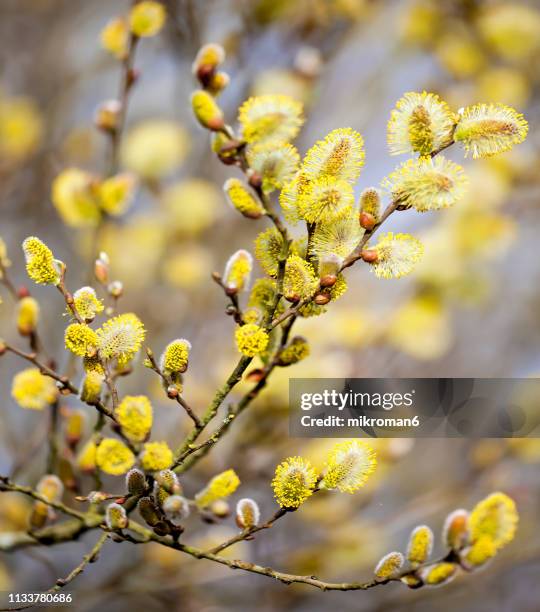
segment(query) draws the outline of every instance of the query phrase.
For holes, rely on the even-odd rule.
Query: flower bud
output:
[[[108,528],[113,531],[118,531],[123,529],[127,527],[128,523],[128,519],[126,511],[124,507],[116,503],[111,503],[106,509],[106,513],[105,517]]]
[[[257,503],[252,499],[248,498],[244,498],[239,500],[236,507],[236,522],[239,528],[244,529],[249,529],[255,527],[259,523],[260,517],[260,511]]]
[[[82,436],[84,429],[86,417],[85,413],[80,410],[71,410],[67,416],[65,429],[66,441],[69,447],[73,449],[77,446]]]
[[[101,252],[99,256],[96,260],[94,266],[94,274],[96,278],[102,285],[106,285],[109,281],[109,268],[110,264],[108,255],[104,252]]]
[[[367,188],[360,194],[360,222],[363,228],[370,230],[374,227],[368,227],[362,223],[362,214],[366,215],[365,219],[372,220],[374,226],[380,218],[381,197],[379,189],[374,188]]]
[[[192,71],[195,76],[197,76],[202,83],[204,80],[204,75],[211,75],[220,64],[222,64],[225,58],[225,51],[221,45],[211,43],[205,45],[200,48],[192,65]]]
[[[399,552],[391,552],[381,558],[375,568],[374,573],[377,579],[387,580],[395,577],[401,569],[404,563],[404,556]]]
[[[410,537],[407,549],[407,559],[412,567],[417,567],[427,561],[431,554],[433,546],[433,532],[428,526],[424,525],[415,528],[411,534]]]
[[[126,57],[128,48],[128,30],[126,21],[122,18],[115,18],[107,23],[101,32],[101,43],[104,49],[115,56],[116,58],[121,60]]]
[[[210,93],[215,96],[219,95],[230,83],[230,77],[228,73],[221,71],[215,73],[210,76],[207,88]]]
[[[38,529],[44,526],[48,519],[52,518],[53,514],[49,506],[42,502],[38,501],[33,504],[32,510],[30,514],[29,521],[29,525],[31,530]]]
[[[162,470],[155,475],[155,479],[159,486],[166,490],[169,494],[180,495],[182,492],[182,488],[178,480],[177,475],[171,469]]]
[[[375,217],[369,213],[365,212],[361,212],[359,218],[360,226],[369,231],[373,229],[376,224]]]
[[[423,568],[420,572],[421,577],[426,586],[439,586],[447,583],[451,581],[455,575],[458,567],[456,564],[447,562],[442,562]]]
[[[225,183],[223,188],[230,204],[244,216],[251,219],[257,219],[263,216],[266,212],[262,204],[247,187],[242,181],[236,178],[230,178]]]
[[[378,260],[378,254],[376,250],[372,249],[366,249],[361,252],[361,257],[365,262],[370,263],[376,263]]]
[[[140,495],[144,493],[146,489],[147,485],[146,478],[143,472],[137,468],[133,468],[127,472],[126,477],[126,487],[128,491],[132,495]]]
[[[164,502],[162,508],[167,519],[174,524],[177,525],[183,521],[189,516],[190,512],[188,501],[183,497],[179,495],[170,495]]]
[[[315,304],[320,305],[325,305],[330,302],[331,298],[329,294],[321,292],[321,293],[317,294],[314,299]]]
[[[31,297],[24,297],[17,302],[17,328],[20,335],[24,336],[28,336],[35,332],[38,324],[40,309],[38,301]]]
[[[105,493],[101,491],[92,491],[88,494],[87,499],[87,501],[91,504],[99,504],[108,499],[108,495]]]
[[[191,343],[187,340],[182,338],[174,340],[168,344],[161,356],[160,361],[160,366],[163,373],[170,376],[171,375],[184,373],[188,367],[189,353],[191,349]]]
[[[52,474],[42,476],[36,488],[37,492],[49,501],[56,502],[60,500],[63,494],[64,488],[63,484],[57,476]]]
[[[85,374],[80,393],[81,400],[87,404],[94,405],[100,401],[102,387],[104,380],[104,375],[97,371],[89,371]]]
[[[151,37],[157,34],[162,28],[165,22],[166,16],[165,6],[159,2],[151,0],[145,0],[134,5],[129,14],[129,23],[131,31],[135,36],[142,37]]]
[[[469,529],[468,525],[469,517],[469,513],[463,509],[458,509],[449,514],[446,519],[443,527],[442,536],[444,546],[456,551],[460,550],[467,543],[469,536]]]
[[[157,525],[161,521],[158,509],[150,497],[142,497],[138,503],[138,510],[141,516],[146,523],[152,527]]]
[[[219,131],[223,129],[225,125],[222,111],[211,94],[203,90],[197,90],[192,94],[191,99],[192,109],[195,116],[199,123],[204,127],[212,131]]]
[[[221,518],[227,518],[230,514],[230,506],[225,500],[221,499],[213,502],[210,506],[210,510],[216,517]]]
[[[121,297],[123,293],[123,285],[121,281],[116,280],[112,282],[108,285],[107,289],[109,293],[112,297],[117,298]]]
[[[97,128],[106,132],[114,132],[117,128],[122,106],[118,100],[108,100],[101,103],[96,110],[94,116],[94,123]]]
[[[253,259],[251,255],[248,251],[242,249],[235,252],[229,259],[224,270],[223,284],[228,294],[233,295],[247,289],[249,285],[253,264]]]

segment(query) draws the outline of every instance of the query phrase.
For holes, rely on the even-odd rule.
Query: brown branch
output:
[[[167,393],[167,396],[171,399],[175,400],[185,411],[189,417],[193,420],[195,427],[201,427],[202,425],[201,421],[192,408],[179,393],[171,394]],[[168,387],[173,383],[160,368],[155,359],[152,349],[147,348],[146,353],[150,364],[150,368],[160,376],[166,386]]]
[[[246,529],[217,546],[208,551],[213,554],[219,553],[237,543],[244,540],[253,539],[252,536],[257,532],[271,528],[276,521],[287,514],[289,510],[281,508],[272,515],[272,517],[262,524]]]
[[[52,501],[43,496],[29,487],[12,483],[8,477],[0,475],[0,492],[12,491],[21,493],[45,504],[65,514],[73,517],[85,522],[88,514],[82,513],[67,506],[60,502]]]
[[[7,343],[5,345],[5,350],[10,352],[35,365],[43,375],[47,376],[55,380],[61,385],[61,389],[69,390],[74,395],[80,395],[79,389],[65,376],[61,375],[45,364],[40,361],[35,353],[27,353]],[[115,421],[114,415],[110,409],[106,407],[103,403],[98,401],[97,403],[88,404],[93,406],[101,413]]]

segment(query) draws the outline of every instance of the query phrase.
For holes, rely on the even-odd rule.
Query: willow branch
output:
[[[258,397],[260,393],[267,385],[268,379],[275,368],[278,364],[278,357],[280,352],[285,346],[296,317],[294,317],[289,320],[288,324],[283,327],[280,343],[275,351],[271,360],[263,370],[259,380],[250,391],[245,394],[235,407],[231,409],[229,414],[222,424],[207,441],[187,454],[183,457],[179,458],[175,464],[179,473],[186,471],[206,455],[228,430],[232,424],[234,418],[238,416]]]
[[[179,392],[170,396],[167,392],[167,395],[170,399],[174,399],[185,411],[188,416],[193,420],[195,427],[199,427],[202,425],[201,421],[190,405],[185,400]],[[146,351],[148,361],[152,370],[159,375],[167,387],[171,385],[171,381],[160,368],[155,359],[153,352],[147,348]]]
[[[62,389],[69,390],[72,394],[79,395],[80,393],[79,389],[65,376],[63,376],[39,360],[35,353],[27,353],[7,343],[5,345],[5,350],[14,354],[31,363],[37,367],[43,375],[50,377],[59,383]],[[101,413],[115,421],[114,415],[110,409],[105,406],[102,402],[99,401],[88,405],[93,406]]]
[[[87,519],[88,515],[73,509],[60,502],[50,500],[40,494],[29,487],[12,483],[8,477],[0,475],[0,492],[12,491],[21,493],[45,504],[65,514],[78,519],[84,522]]]
[[[246,540],[250,540],[254,534],[260,531],[268,529],[272,527],[276,521],[287,514],[289,510],[281,508],[272,515],[272,517],[262,524],[246,529],[217,546],[208,551],[213,554],[217,554],[237,543]]]

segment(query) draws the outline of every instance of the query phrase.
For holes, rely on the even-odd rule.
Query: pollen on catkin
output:
[[[458,568],[457,564],[448,562],[443,562],[434,564],[420,570],[421,577],[424,583],[429,586],[438,586],[449,583],[455,576]]]
[[[460,558],[462,563],[469,569],[475,569],[483,566],[497,554],[497,547],[492,537],[485,535],[479,538],[470,546],[460,552]]]
[[[128,519],[126,511],[124,507],[117,503],[110,503],[106,509],[105,518],[107,526],[110,530],[115,531],[123,529],[127,527],[128,523]]]
[[[100,36],[101,44],[104,49],[120,60],[125,58],[127,54],[129,37],[128,26],[127,22],[124,18],[118,17],[109,21],[102,30]]]
[[[326,463],[326,472],[320,484],[321,488],[336,489],[342,492],[353,493],[363,486],[375,469],[377,464],[375,451],[369,444],[358,440],[350,440],[336,444],[327,456]]]
[[[406,556],[411,566],[416,567],[426,562],[430,557],[433,547],[434,536],[432,531],[427,525],[422,525],[415,528],[412,532],[409,539]]]
[[[95,290],[88,285],[77,290],[73,295],[75,309],[76,309],[78,313],[85,321],[90,322],[100,313],[104,310],[104,306],[101,300],[97,298]]]
[[[258,504],[252,498],[244,498],[239,500],[236,507],[236,522],[239,528],[244,529],[249,529],[258,525],[260,518],[260,512]]]
[[[84,371],[87,373],[91,372],[95,372],[103,376],[105,372],[102,363],[97,355],[93,355],[91,356],[85,356],[82,362]]]
[[[424,249],[422,244],[419,240],[408,234],[395,234],[389,232],[380,237],[376,246],[369,248],[376,252],[376,260],[370,264],[373,271],[378,278],[390,279],[391,278],[399,278],[410,273],[423,254]]]
[[[291,301],[296,302],[312,296],[318,285],[318,281],[312,264],[297,255],[293,254],[288,257],[286,261],[283,283],[283,294],[285,298]]]
[[[137,442],[143,441],[148,435],[152,427],[153,419],[153,410],[150,401],[146,396],[141,395],[139,396],[125,396],[116,409],[115,415],[124,435],[131,440]]]
[[[254,323],[248,323],[237,328],[235,334],[235,339],[238,350],[244,355],[249,357],[253,357],[263,352],[267,347],[269,340],[269,334],[261,327]]]
[[[459,113],[459,118],[454,137],[456,141],[463,144],[467,156],[470,152],[473,158],[489,157],[509,150],[515,145],[523,142],[527,135],[529,127],[527,122],[522,114],[509,107],[502,104],[480,104],[468,107]]]
[[[450,207],[460,200],[466,192],[468,180],[461,166],[441,156],[433,158],[422,158],[405,162],[396,170],[383,180],[382,186],[391,196],[395,202],[415,208],[419,212],[425,212]]]
[[[171,375],[185,372],[187,370],[189,358],[189,354],[192,347],[190,342],[185,339],[176,339],[169,343],[163,352],[160,359],[160,369],[167,375]]]
[[[50,284],[57,285],[60,281],[60,275],[58,266],[51,250],[40,240],[36,237],[28,237],[23,241],[22,246],[26,261],[26,269],[29,277],[38,284]]]
[[[315,223],[322,222],[329,223],[334,221],[341,216],[346,216],[349,212],[354,203],[354,195],[352,187],[348,182],[331,176],[324,175],[309,183],[300,193],[297,205],[298,213],[300,217],[310,223]]]
[[[250,253],[246,250],[240,249],[233,254],[229,259],[226,265],[223,278],[223,283],[227,290],[237,293],[248,289],[253,265],[253,259]]]
[[[99,202],[102,209],[108,214],[112,216],[119,216],[125,213],[129,208],[134,199],[137,182],[135,175],[131,173],[125,172],[110,177],[101,182],[98,188]]]
[[[131,468],[127,473],[125,479],[126,484],[126,488],[131,495],[140,495],[144,493],[147,487],[147,482],[145,474],[141,470],[137,468]]]
[[[291,181],[297,172],[300,159],[298,152],[294,146],[288,143],[282,142],[275,142],[271,140],[267,142],[253,145],[247,149],[246,155],[249,166],[262,178],[262,188],[265,193],[269,193],[277,189],[281,189],[286,184]]]
[[[95,454],[95,464],[104,472],[111,475],[120,475],[126,473],[133,465],[135,461],[135,457],[130,449],[122,442],[113,438],[105,438],[98,444]]]
[[[284,367],[296,364],[309,356],[310,352],[310,348],[306,339],[300,336],[295,336],[289,343],[288,345],[279,352],[276,359],[279,366]]]
[[[331,222],[318,223],[312,237],[311,245],[313,252],[321,259],[325,259],[333,256],[339,258],[341,263],[358,245],[364,233],[364,229],[360,225],[356,214],[349,214],[338,218]]]
[[[266,309],[273,304],[277,289],[277,285],[275,280],[266,277],[262,277],[255,280],[251,289],[247,305],[251,308],[256,308],[262,311]]]
[[[141,464],[144,470],[153,472],[167,469],[174,463],[174,456],[172,451],[166,442],[162,441],[156,441],[152,442],[148,442],[144,445],[140,460],[141,458]]]
[[[70,410],[65,419],[65,435],[67,443],[72,447],[75,447],[79,442],[83,434],[86,421],[86,413],[82,410],[73,409],[75,410]]]
[[[101,357],[106,360],[116,358],[122,361],[129,361],[139,350],[145,337],[145,332],[144,325],[134,313],[128,313],[119,315],[108,320],[97,331],[98,342],[97,344]]]
[[[17,327],[19,334],[26,337],[36,331],[37,326],[39,319],[40,309],[39,304],[36,299],[30,296],[26,296],[19,300],[16,307],[17,312],[16,313]]]
[[[14,377],[12,383],[11,395],[18,405],[25,409],[42,410],[55,401],[58,395],[58,390],[54,380],[41,374],[38,368],[31,367],[23,370],[17,373]]]
[[[93,405],[98,403],[101,398],[101,390],[105,378],[103,374],[94,370],[91,370],[84,375],[81,387],[81,400],[87,404]]]
[[[337,180],[342,180],[352,184],[358,179],[365,158],[363,137],[358,133],[350,128],[340,128],[332,131],[322,140],[318,141],[307,153],[302,164],[302,172],[309,181],[325,177],[331,177]]]
[[[295,225],[300,219],[298,208],[299,199],[304,190],[308,188],[310,182],[302,172],[298,172],[291,181],[284,186],[280,193],[279,202],[284,216],[288,223]]]
[[[78,168],[66,168],[57,175],[52,184],[51,193],[51,199],[58,213],[65,224],[71,227],[94,227],[99,221],[101,217],[97,195],[98,183],[97,178],[88,172]]]
[[[203,508],[207,507],[214,502],[226,498],[236,491],[240,484],[240,480],[234,470],[229,469],[213,477],[203,490],[195,495],[195,502],[199,508]]]
[[[470,537],[473,544],[482,537],[486,536],[492,539],[494,545],[497,551],[513,539],[516,531],[519,518],[515,503],[512,499],[502,492],[497,492],[490,495],[478,503],[471,512],[469,520],[470,530]]]
[[[423,156],[427,155],[449,144],[452,139],[452,133],[456,118],[446,103],[439,98],[436,94],[423,92],[408,92],[398,101],[388,124],[388,143],[390,151],[393,155],[416,152]]]
[[[95,331],[87,325],[80,323],[72,323],[66,328],[64,337],[65,343],[65,347],[74,354],[81,357],[93,354],[98,346],[98,337]]]
[[[236,178],[229,178],[224,185],[224,191],[230,204],[244,216],[253,219],[257,219],[263,216],[266,212],[262,204],[254,195],[242,181]]]
[[[304,121],[302,104],[287,95],[265,95],[250,98],[240,106],[238,120],[242,127],[242,137],[249,143],[256,143],[265,142],[270,140],[288,142],[296,137]]]
[[[90,472],[94,470],[96,466],[96,458],[97,446],[94,440],[90,438],[86,443],[81,449],[78,454],[76,460],[76,464],[79,469],[84,472]]]
[[[157,2],[152,0],[145,0],[134,5],[131,10],[129,16],[129,21],[131,32],[138,37],[150,37],[156,35],[162,28],[165,22],[166,16],[166,11],[164,6],[161,2]]]
[[[284,250],[284,242],[281,234],[273,225],[266,230],[262,232],[256,237],[254,251],[256,257],[261,266],[266,273],[271,276],[276,276],[278,272],[280,258]]]
[[[302,457],[297,456],[290,457],[277,466],[272,483],[275,498],[280,506],[286,508],[297,508],[309,498],[313,493],[317,480],[317,474],[310,462]]]
[[[191,97],[191,106],[196,119],[204,128],[214,131],[220,131],[224,126],[224,118],[223,113],[213,96],[204,90],[196,90]]]
[[[380,217],[381,203],[381,194],[379,190],[373,187],[363,189],[359,199],[359,203],[360,211],[373,216],[375,222],[378,222]]]
[[[399,552],[394,551],[389,553],[380,559],[374,570],[374,574],[378,579],[383,580],[391,579],[396,576],[404,565],[404,556]]]

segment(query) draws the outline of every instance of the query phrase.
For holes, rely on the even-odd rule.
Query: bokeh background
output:
[[[226,439],[183,481],[187,492],[195,492],[218,470],[234,467],[244,484],[235,497],[252,496],[260,503],[264,517],[275,511],[269,484],[276,464],[291,454],[304,454],[319,464],[330,441],[289,439],[287,425],[288,377],[535,376],[540,370],[540,259],[538,255],[540,176],[539,96],[540,8],[537,2],[494,0],[167,0],[168,22],[161,36],[141,43],[135,63],[141,74],[130,101],[122,165],[133,168],[133,152],[155,151],[170,161],[171,170],[143,183],[129,212],[99,230],[100,246],[111,256],[113,276],[124,283],[123,309],[136,311],[149,329],[148,345],[158,352],[174,337],[188,337],[194,346],[186,381],[186,398],[200,411],[236,361],[232,320],[224,314],[224,296],[210,278],[236,248],[249,248],[261,225],[242,218],[227,206],[220,186],[234,172],[211,155],[208,136],[192,118],[188,98],[194,86],[190,65],[201,43],[216,41],[225,46],[231,84],[219,99],[230,123],[235,123],[238,105],[252,93],[287,93],[305,102],[307,122],[296,143],[301,153],[333,128],[350,126],[364,134],[367,160],[358,187],[375,186],[400,162],[386,151],[386,123],[393,105],[405,91],[436,91],[456,109],[474,102],[504,102],[525,113],[532,127],[527,142],[505,156],[464,164],[472,182],[468,197],[452,210],[422,215],[407,211],[393,216],[388,228],[421,236],[426,244],[425,260],[414,274],[398,281],[378,281],[360,264],[348,273],[350,290],[324,317],[299,321],[298,331],[310,339],[313,354],[304,363],[279,371],[255,405],[240,418]],[[231,554],[288,571],[338,580],[367,578],[381,554],[404,547],[410,528],[427,522],[438,534],[447,511],[470,506],[491,491],[500,489],[515,498],[522,517],[516,540],[483,571],[436,590],[410,591],[398,583],[363,593],[324,593],[301,586],[286,587],[256,576],[238,574],[157,546],[107,545],[100,559],[73,586],[80,610],[170,609],[175,610],[388,610],[538,610],[540,543],[538,534],[540,442],[536,440],[390,440],[379,442],[380,466],[369,486],[357,495],[321,495],[253,541],[231,550]],[[126,12],[128,0],[0,0],[0,234],[7,243],[16,285],[27,283],[19,245],[27,235],[39,235],[69,267],[69,285],[74,290],[88,281],[94,229],[72,227],[62,220],[50,199],[51,180],[65,167],[80,167],[98,175],[106,170],[107,139],[92,126],[95,107],[118,93],[119,64],[99,46],[99,33],[109,18]],[[0,471],[32,485],[44,470],[47,415],[20,409],[10,398],[11,377],[24,366],[10,356],[0,360]],[[45,590],[80,561],[96,535],[51,549],[28,549],[0,558],[0,589]],[[164,397],[157,380],[140,365],[136,375],[121,381],[121,392],[149,392],[156,410],[155,436],[177,444],[188,425],[185,415]],[[41,334],[47,349],[68,366],[62,340],[65,323],[60,296],[50,289],[30,287],[42,306]],[[1,494],[0,532],[24,528],[29,506],[19,495]],[[232,518],[211,526],[192,518],[188,525],[186,541],[216,543],[235,532]],[[0,334],[15,340],[13,302],[3,291]],[[165,122],[166,138],[152,138],[157,121]],[[462,153],[452,149],[448,156],[462,164]],[[141,124],[151,136],[141,144]],[[121,485],[113,479],[106,485],[113,491]],[[95,416],[88,410],[88,432]],[[66,399],[64,413],[74,404]]]

